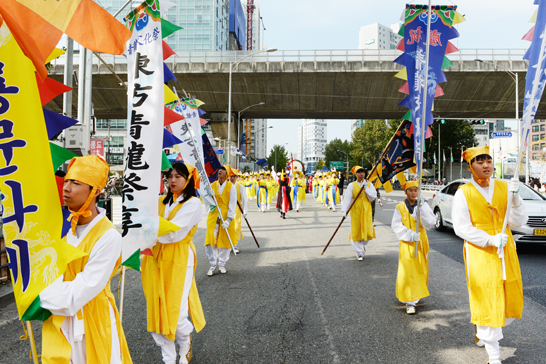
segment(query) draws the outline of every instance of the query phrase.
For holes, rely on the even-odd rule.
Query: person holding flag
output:
[[[193,237],[202,218],[202,207],[196,191],[200,186],[200,176],[196,168],[188,164],[177,162],[166,173],[169,186],[168,193],[159,197],[159,215],[180,227],[180,229],[159,237],[155,246],[151,248],[150,254],[144,254],[141,268],[143,289],[147,304],[147,327],[157,345],[161,348],[164,364],[175,364],[177,355],[175,345],[175,340],[180,346],[180,363],[189,363],[192,355],[192,346],[191,335],[194,325],[198,333],[206,324],[194,276],[197,262]],[[192,323],[187,317],[191,316]]]
[[[396,282],[396,296],[400,301],[406,305],[406,313],[410,315],[416,312],[416,305],[420,299],[429,296],[428,285],[428,253],[429,249],[428,238],[426,230],[434,227],[436,220],[435,214],[426,202],[421,202],[419,213],[419,233],[416,232],[417,211],[416,207],[418,198],[419,180],[403,183],[402,187],[405,191],[406,199],[397,205],[392,218],[391,227],[399,240],[399,255],[398,270]],[[415,258],[415,242],[418,242],[418,251],[417,258]]]
[[[238,170],[234,169],[233,168],[234,174],[229,177],[230,182],[235,186],[237,193],[237,205],[235,217],[234,222],[235,223],[236,237],[237,241],[234,241],[233,249],[235,253],[239,253],[238,246],[238,240],[244,239],[242,232],[242,220],[241,216],[244,215],[246,218],[248,209],[247,196],[245,191],[245,187],[242,183],[238,182],[239,178],[242,178],[242,175],[240,175]]]
[[[218,180],[212,183],[212,188],[215,194],[215,199],[219,206],[205,205],[209,211],[207,221],[207,229],[205,245],[206,255],[210,264],[210,268],[206,275],[213,276],[217,266],[222,274],[228,273],[225,266],[230,256],[230,250],[234,241],[236,242],[236,232],[234,220],[237,207],[237,194],[236,187],[227,179],[235,173],[229,165],[220,166],[218,173]],[[219,217],[219,209],[222,215]]]
[[[294,176],[290,184],[292,191],[290,195],[291,200],[294,208],[298,213],[301,208],[303,200],[305,202],[306,194],[305,192],[306,188],[306,184],[301,171],[297,170],[294,172]]]
[[[370,239],[375,238],[375,231],[372,220],[372,208],[371,204],[376,198],[377,192],[373,184],[365,179],[366,173],[365,169],[360,166],[354,166],[351,170],[358,180],[350,184],[347,189],[346,196],[343,201],[341,209],[344,218],[346,218],[348,210],[354,200],[356,200],[351,210],[351,231],[349,235],[349,239],[353,249],[357,255],[357,260],[362,261],[365,253],[365,247]],[[358,194],[363,187],[365,193]]]
[[[106,216],[106,210],[96,206],[98,196],[107,183],[109,166],[100,156],[87,155],[82,157],[75,157],[70,161],[63,188],[63,198],[65,205],[71,213],[71,230],[67,235],[67,242],[86,253],[84,257],[70,262],[65,273],[40,293],[40,306],[53,314],[42,324],[42,359],[44,363],[95,363],[128,364],[132,362],[114,297],[110,290],[110,281],[121,263],[122,238],[118,231]]]
[[[493,165],[488,146],[469,148],[462,154],[468,164],[467,169],[473,174],[470,182],[461,186],[454,196],[452,212],[454,230],[459,237],[465,240],[464,247],[465,269],[469,294],[471,321],[476,327],[476,343],[485,345],[491,364],[501,364],[500,355],[499,340],[503,338],[502,328],[522,316],[523,304],[522,278],[514,240],[510,228],[516,228],[526,224],[528,217],[521,197],[518,193],[520,186],[519,180],[515,178],[508,182],[492,179]],[[503,232],[503,224],[510,202],[511,206],[508,222],[509,227]]]

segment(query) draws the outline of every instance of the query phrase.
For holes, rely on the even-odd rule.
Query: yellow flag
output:
[[[407,81],[408,80],[407,75],[407,70],[405,66],[402,70],[397,73],[394,77]]]
[[[4,23],[0,28],[0,141],[3,151],[0,157],[0,186],[3,196],[3,227],[17,308],[21,319],[46,319],[48,312],[40,308],[38,296],[43,289],[64,273],[69,262],[85,255],[82,251],[68,244],[61,238],[63,222],[63,216],[54,175],[49,143],[33,64],[24,54]]]

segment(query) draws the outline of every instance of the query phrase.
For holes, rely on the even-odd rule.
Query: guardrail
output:
[[[260,53],[249,57],[241,61],[241,63],[256,62],[338,62],[371,61],[394,61],[402,52],[396,49],[382,50],[375,50],[358,49],[354,50],[290,50]],[[255,51],[178,51],[177,55],[168,59],[166,63],[227,63],[234,62]],[[447,57],[452,61],[472,61],[476,59],[487,61],[522,61],[527,49],[461,49],[456,53],[452,53]],[[112,66],[119,64],[126,64],[126,58],[122,55],[116,55],[100,54],[105,62]],[[50,62],[54,65],[65,65],[65,55]],[[79,54],[75,53],[73,59],[74,66],[79,64]],[[97,57],[93,57],[93,65],[102,63]]]
[[[427,184],[423,184],[422,187],[423,190],[434,191],[438,191],[445,187],[445,185],[439,185]]]

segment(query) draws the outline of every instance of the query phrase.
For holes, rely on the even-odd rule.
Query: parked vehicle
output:
[[[526,210],[529,217],[527,224],[516,229],[511,229],[516,243],[546,243],[546,198],[528,185],[522,184],[519,193],[522,198]],[[453,228],[452,217],[452,207],[454,195],[460,186],[471,181],[467,179],[459,179],[452,182],[433,195],[432,208],[436,216],[436,230],[442,231],[448,228]]]

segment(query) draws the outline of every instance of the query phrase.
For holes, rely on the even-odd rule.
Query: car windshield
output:
[[[524,200],[533,200],[542,201],[546,199],[546,198],[528,186],[522,184],[522,188],[520,188],[519,194],[522,198]]]

